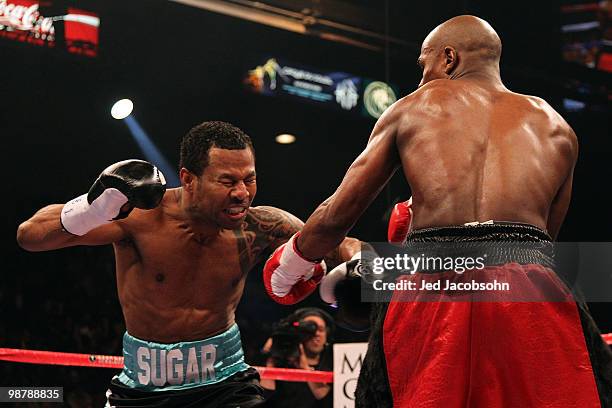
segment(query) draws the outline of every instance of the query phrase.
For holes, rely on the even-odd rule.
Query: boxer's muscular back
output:
[[[396,142],[405,175],[412,189],[415,216],[413,228],[462,224],[468,222],[489,220],[523,222],[538,226],[555,235],[566,212],[571,188],[571,177],[577,153],[576,137],[565,121],[544,101],[536,97],[521,95],[473,81],[461,80],[437,80],[426,85],[400,103],[404,104],[396,135]]]

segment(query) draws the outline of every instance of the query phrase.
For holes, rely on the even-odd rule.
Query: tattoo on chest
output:
[[[238,248],[240,265],[242,274],[246,274],[257,261],[258,255],[262,252],[262,248],[258,246],[255,232],[246,230],[234,230]]]

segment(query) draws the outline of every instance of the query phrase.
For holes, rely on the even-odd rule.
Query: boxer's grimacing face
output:
[[[253,152],[250,148],[231,150],[212,147],[209,151],[208,164],[195,182],[192,193],[192,211],[197,212],[198,218],[211,222],[225,229],[236,229],[240,227],[255,196],[257,189],[255,167],[255,158]]]

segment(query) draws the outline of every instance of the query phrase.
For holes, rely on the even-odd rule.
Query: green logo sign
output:
[[[364,93],[364,106],[369,115],[375,118],[379,118],[385,110],[397,100],[396,94],[390,86],[383,82],[379,81],[373,81],[366,86]]]

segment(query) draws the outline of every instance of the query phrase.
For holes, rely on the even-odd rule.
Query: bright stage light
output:
[[[275,137],[276,142],[280,144],[290,144],[295,142],[296,138],[296,137],[290,134],[281,134]]]
[[[133,109],[133,104],[131,100],[127,99],[122,99],[114,103],[111,109],[111,113],[112,117],[119,120],[128,117],[131,113]]]

